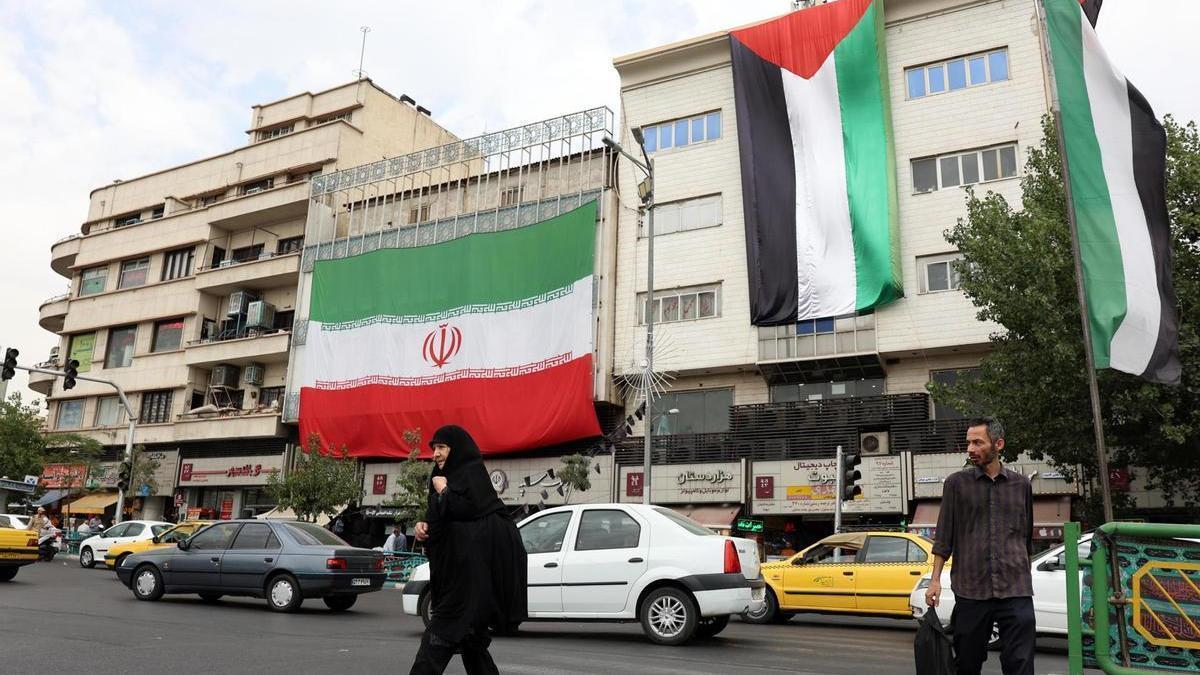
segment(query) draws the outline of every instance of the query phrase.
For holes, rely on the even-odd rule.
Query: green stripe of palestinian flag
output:
[[[332,324],[396,317],[422,317],[426,321],[463,314],[463,310],[488,311],[519,305],[541,297],[548,299],[558,291],[593,273],[595,210],[594,203],[537,224],[512,230],[473,235],[425,247],[381,250],[340,260],[317,261],[314,270],[310,319],[321,323]],[[536,260],[529,258],[534,250],[541,252]]]
[[[1165,134],[1145,99],[1110,62],[1078,0],[1045,0],[1055,82],[1061,109],[1062,130],[1079,242],[1095,365],[1134,373],[1156,382],[1179,382],[1181,370],[1178,358],[1178,319],[1172,282],[1170,225],[1165,202]]]

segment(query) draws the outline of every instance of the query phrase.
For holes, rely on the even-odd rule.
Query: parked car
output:
[[[901,532],[857,532],[831,535],[815,543],[784,561],[765,564],[761,567],[767,584],[766,600],[759,610],[746,613],[743,618],[752,624],[787,620],[797,612],[835,613],[905,617],[910,616],[908,601],[913,585],[921,575],[932,572],[932,542],[920,536]]]
[[[166,594],[197,594],[206,601],[214,602],[226,595],[265,598],[272,610],[286,612],[297,610],[305,598],[321,598],[333,611],[344,611],[353,606],[360,594],[381,590],[385,577],[383,554],[374,551],[351,547],[336,535],[312,523],[244,519],[214,523],[172,546],[128,555],[117,569],[117,576],[139,600],[156,601]]]
[[[14,528],[4,525],[0,525],[0,582],[6,582],[12,580],[17,574],[20,567],[35,563],[39,557],[38,534],[23,528]]]
[[[85,539],[80,543],[79,562],[82,567],[91,569],[98,560],[103,560],[109,548],[119,544],[150,540],[158,534],[172,527],[170,523],[159,521],[132,520],[120,523],[109,528],[103,532]]]
[[[162,531],[150,539],[118,544],[111,547],[104,556],[104,564],[110,569],[115,570],[128,555],[153,549],[174,547],[179,541],[187,539],[200,529],[215,522],[195,520],[181,523]]]
[[[14,514],[0,514],[0,527],[5,527],[15,529],[27,529],[31,518],[30,516]]]
[[[555,507],[530,516],[517,524],[528,555],[528,607],[530,620],[640,621],[647,637],[658,644],[679,645],[696,636],[710,638],[725,629],[731,615],[743,613],[762,601],[764,588],[756,544],[746,539],[721,536],[668,508],[629,504],[592,504]],[[402,593],[403,611],[429,621],[431,601],[429,594],[430,569],[427,563],[417,567]],[[494,627],[503,632],[516,631],[516,626]]]

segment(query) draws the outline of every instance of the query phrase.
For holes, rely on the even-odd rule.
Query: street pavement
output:
[[[400,591],[388,590],[363,596],[351,612],[331,614],[320,600],[307,601],[299,613],[287,615],[270,612],[262,599],[228,598],[215,605],[204,604],[196,596],[168,596],[156,603],[138,602],[108,569],[82,570],[74,559],[60,556],[53,562],[24,567],[13,582],[0,585],[0,673],[228,673],[407,673],[423,630],[419,619],[402,614]],[[909,621],[801,615],[784,625],[754,626],[735,621],[718,637],[680,647],[659,647],[646,641],[638,624],[526,623],[517,637],[495,639],[491,651],[503,673],[518,675],[639,673],[658,675],[795,673],[802,675],[913,675],[912,646],[916,625]],[[1067,673],[1064,640],[1041,640],[1037,666],[1038,675]],[[998,657],[993,653],[983,673],[999,675]],[[457,657],[448,673],[464,673]]]

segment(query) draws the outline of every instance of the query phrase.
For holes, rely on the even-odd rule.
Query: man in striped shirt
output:
[[[1031,483],[1023,476],[1002,466],[999,456],[1005,445],[1003,425],[993,417],[970,419],[967,435],[969,466],[945,479],[936,536],[932,579],[926,593],[927,604],[936,608],[941,591],[940,579],[946,560],[953,555],[951,578],[956,601],[951,621],[959,675],[978,675],[986,656],[992,625],[998,625],[1002,644],[1000,659],[1004,675],[1034,675],[1034,656],[1036,632],[1031,573],[1033,519]]]

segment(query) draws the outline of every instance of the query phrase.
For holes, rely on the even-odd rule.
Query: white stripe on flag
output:
[[[796,234],[799,290],[798,297],[798,320],[829,317],[855,312],[857,298],[855,257],[848,200],[842,123],[835,58],[833,54],[809,81],[784,69],[782,79],[788,110],[796,172]]]
[[[468,314],[445,321],[419,324],[378,323],[344,330],[324,330],[320,321],[309,324],[298,380],[301,386],[314,386],[317,381],[350,381],[377,376],[406,378],[438,376],[464,369],[501,369],[540,363],[549,358],[571,353],[576,358],[592,352],[592,293],[593,279],[590,275],[573,284],[573,292],[551,301],[512,311]],[[424,347],[427,336],[435,334],[433,350],[438,355],[446,355],[440,337],[442,323],[461,332],[460,347],[440,368],[426,358]]]
[[[1111,367],[1125,372],[1140,373],[1146,369],[1157,343],[1161,316],[1161,301],[1157,285],[1156,266],[1146,218],[1134,178],[1132,134],[1127,80],[1110,62],[1094,31],[1081,13],[1083,41],[1083,62],[1086,85],[1122,255],[1127,313],[1114,334],[1111,345]]]

